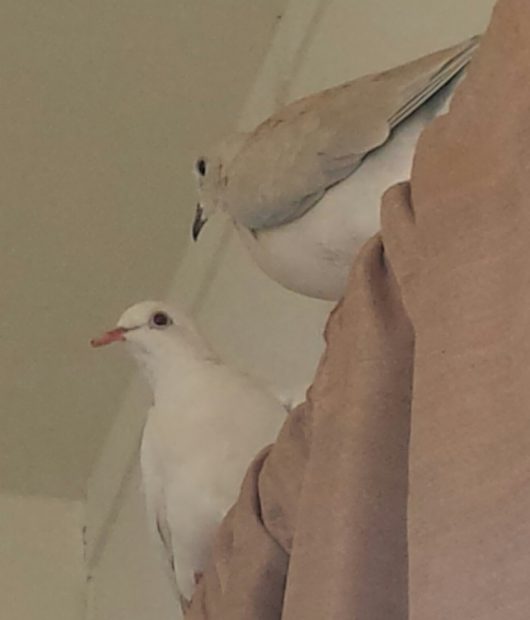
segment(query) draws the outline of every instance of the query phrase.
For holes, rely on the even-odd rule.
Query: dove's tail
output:
[[[407,89],[409,93],[404,104],[390,119],[390,125],[393,129],[409,116],[423,104],[461,73],[469,63],[480,43],[481,35],[477,35],[460,44],[429,55],[410,64],[411,69],[417,70],[417,65],[425,64],[425,72],[419,72],[419,78]]]

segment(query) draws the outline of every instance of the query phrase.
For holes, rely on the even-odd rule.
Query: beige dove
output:
[[[192,233],[195,240],[210,216],[219,209],[228,214],[253,258],[262,270],[286,288],[312,297],[335,300],[342,296],[353,258],[362,244],[379,229],[379,200],[388,187],[409,177],[416,143],[422,131],[431,120],[447,110],[453,91],[479,43],[479,36],[381,73],[365,76],[296,101],[286,106],[249,133],[235,133],[198,159],[195,165],[199,197]]]

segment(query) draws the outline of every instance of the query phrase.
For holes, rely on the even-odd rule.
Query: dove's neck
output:
[[[201,337],[196,333],[185,331],[160,340],[155,346],[148,349],[140,346],[133,347],[133,354],[140,368],[150,384],[155,402],[163,397],[166,393],[174,394],[180,385],[196,376],[206,365],[219,363],[215,355]]]

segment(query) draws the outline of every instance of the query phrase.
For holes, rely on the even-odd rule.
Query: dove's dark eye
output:
[[[150,322],[153,327],[161,328],[169,326],[172,322],[170,317],[164,312],[159,311],[153,314],[151,318]]]
[[[196,163],[196,168],[198,172],[201,176],[205,176],[206,172],[206,162],[205,160],[201,158]]]

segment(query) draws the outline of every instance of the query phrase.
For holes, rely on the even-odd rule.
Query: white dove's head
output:
[[[91,344],[94,348],[117,342],[125,342],[129,344],[132,353],[142,366],[147,367],[150,371],[162,364],[166,364],[180,355],[203,356],[208,350],[190,318],[183,312],[162,302],[152,301],[145,301],[136,304],[127,309],[119,319],[115,327],[97,338],[92,339]]]
[[[200,156],[196,161],[194,167],[194,174],[197,180],[198,200],[192,231],[192,237],[196,241],[203,227],[213,213],[220,209],[229,212],[230,207],[223,198],[230,179],[230,165],[238,154],[248,135],[240,132],[230,135],[210,150],[209,154]]]

